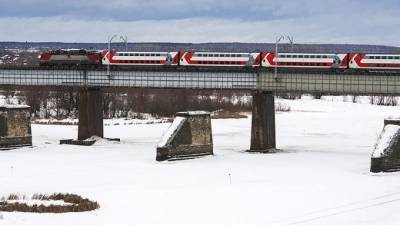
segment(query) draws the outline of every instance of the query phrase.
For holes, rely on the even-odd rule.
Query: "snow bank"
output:
[[[199,115],[210,114],[210,112],[206,111],[186,111],[184,112],[179,112],[176,114],[180,114],[195,115]]]
[[[184,117],[177,116],[171,125],[163,136],[162,140],[159,142],[158,147],[164,147],[168,142],[170,140],[174,137],[179,129],[184,123],[186,120],[186,118]]]
[[[48,206],[52,205],[63,206],[73,205],[72,203],[68,203],[63,201],[64,200],[48,200],[30,199],[25,199],[21,200],[9,200],[5,201],[6,203],[11,204],[16,203],[23,204],[27,204],[28,206],[39,205]]]
[[[372,154],[372,158],[379,158],[383,156],[385,151],[389,146],[392,140],[397,134],[399,132],[400,126],[396,125],[388,124],[390,125],[385,126],[377,141],[377,143]]]

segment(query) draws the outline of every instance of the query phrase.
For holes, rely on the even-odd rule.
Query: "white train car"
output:
[[[174,65],[178,65],[179,60],[179,56],[178,52],[132,52],[102,51],[102,64],[105,65],[131,66],[142,66],[149,65],[153,66]]]
[[[350,54],[349,59],[350,57],[349,68],[356,69],[364,69],[385,70],[399,70],[400,68],[400,55],[380,54]]]
[[[348,54],[320,54],[298,53],[278,53],[278,57],[276,57],[276,54],[272,52],[268,52],[263,55],[262,66],[265,67],[293,68],[302,68],[329,69],[333,68],[346,69],[348,66]]]
[[[181,52],[180,59],[180,66],[216,66],[243,67],[248,66],[253,67],[260,66],[261,62],[261,53],[238,53],[216,52]]]

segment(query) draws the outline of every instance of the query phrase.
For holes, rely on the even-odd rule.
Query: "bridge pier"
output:
[[[251,134],[251,141],[250,148],[249,152],[258,152],[265,153],[274,152],[276,148],[276,143],[275,120],[275,114],[274,95],[270,92],[257,91],[253,93],[252,119]]]
[[[78,140],[84,140],[93,136],[97,136],[103,138],[104,134],[103,133],[103,92],[98,88],[88,88],[80,92],[79,114],[78,135]]]

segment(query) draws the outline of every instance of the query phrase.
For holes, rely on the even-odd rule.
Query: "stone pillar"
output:
[[[266,153],[274,151],[276,148],[275,118],[274,95],[270,92],[257,91],[253,93],[252,119],[251,135],[251,139],[250,152],[259,152]]]
[[[31,146],[32,144],[31,124],[30,117],[30,106],[15,106],[9,105],[7,106],[0,107],[0,150],[5,149],[9,149],[15,147],[27,146]]]
[[[80,94],[79,117],[78,134],[78,140],[83,140],[89,138],[93,136],[97,136],[103,138],[103,95],[102,91],[98,88],[90,88],[81,91]]]
[[[190,111],[188,112],[181,112],[177,113],[176,117],[169,129],[167,131],[157,147],[156,161],[170,160],[188,159],[206,155],[213,155],[213,145],[210,113],[203,111]]]
[[[381,133],[378,139],[371,156],[371,160],[370,171],[374,173],[383,172],[389,172],[400,171],[400,119],[384,119],[384,128]]]

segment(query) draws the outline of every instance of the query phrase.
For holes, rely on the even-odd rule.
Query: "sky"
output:
[[[194,43],[209,42],[274,42],[278,36],[292,36],[296,43],[376,44],[400,46],[400,1],[396,0],[243,0],[239,1],[235,0],[67,0],[0,0],[0,41],[49,41],[72,42],[106,42],[111,35],[127,36],[129,42],[190,42]]]

